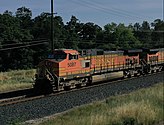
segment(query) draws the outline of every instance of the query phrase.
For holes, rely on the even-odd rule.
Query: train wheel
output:
[[[89,78],[85,78],[87,79],[86,84],[87,86],[92,85],[92,80],[93,82],[92,76],[87,77]]]
[[[127,71],[123,71],[123,76],[124,78],[128,78],[129,72],[130,71],[125,70]]]
[[[128,75],[128,78],[131,78],[132,76],[130,72]]]
[[[140,76],[146,74],[141,70],[140,69],[139,74]]]
[[[69,91],[71,88],[71,86],[65,86],[64,89],[65,91]]]
[[[134,77],[137,77],[138,75],[138,73],[134,73]]]
[[[82,86],[82,84],[78,84],[77,83],[76,88],[81,88]]]
[[[154,70],[151,70],[151,73],[154,73]]]

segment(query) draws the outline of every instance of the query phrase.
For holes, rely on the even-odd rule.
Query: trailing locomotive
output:
[[[164,66],[164,49],[140,49],[134,50],[112,51],[104,51],[100,49],[83,50],[79,51],[68,49],[56,49],[48,58],[39,63],[37,70],[35,82],[34,87],[41,92],[47,92],[48,90],[55,91],[60,91],[66,89],[72,88],[89,85],[96,81],[104,79],[110,79],[120,77],[128,77],[135,76],[143,74],[162,70]]]

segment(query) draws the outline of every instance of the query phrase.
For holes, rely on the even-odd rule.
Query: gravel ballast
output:
[[[163,77],[164,73],[160,73],[158,74],[154,74],[143,77],[139,77],[134,79],[130,79],[123,81],[119,81],[112,83],[87,89],[85,89],[78,91],[73,91],[55,96],[48,97],[31,101],[18,104],[16,104],[5,106],[1,106],[0,109],[0,125],[5,125],[17,122],[22,122],[28,120],[45,117],[53,114],[62,112],[75,107],[78,106],[89,103],[94,102],[92,101],[102,100],[110,96],[121,94],[128,93],[137,89],[150,86],[164,81]]]

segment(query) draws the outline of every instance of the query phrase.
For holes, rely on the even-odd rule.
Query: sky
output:
[[[148,21],[150,23],[154,21],[155,19],[159,19],[163,20],[164,16],[164,0],[54,0],[54,12],[58,14],[55,15],[63,17],[62,18],[64,23],[69,22],[72,15],[76,16],[77,19],[82,23],[92,22],[102,27],[107,24],[113,22],[118,23],[116,24],[122,23],[126,24],[124,25],[134,24],[137,22],[141,24],[144,20]],[[0,0],[0,11],[1,15],[6,10],[12,11],[14,16],[17,9],[24,6],[32,11],[33,17],[39,16],[42,12],[50,12],[51,8],[50,7],[51,0]]]

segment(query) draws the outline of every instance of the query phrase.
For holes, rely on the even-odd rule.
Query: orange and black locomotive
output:
[[[131,50],[109,51],[104,51],[100,49],[81,50],[79,51],[68,49],[55,49],[52,54],[48,56],[48,58],[39,63],[37,70],[34,88],[41,91],[45,91],[49,90],[56,91],[83,86],[91,84],[95,81],[106,79],[111,79],[119,77],[129,77],[162,70],[164,66],[164,49],[141,49]]]

